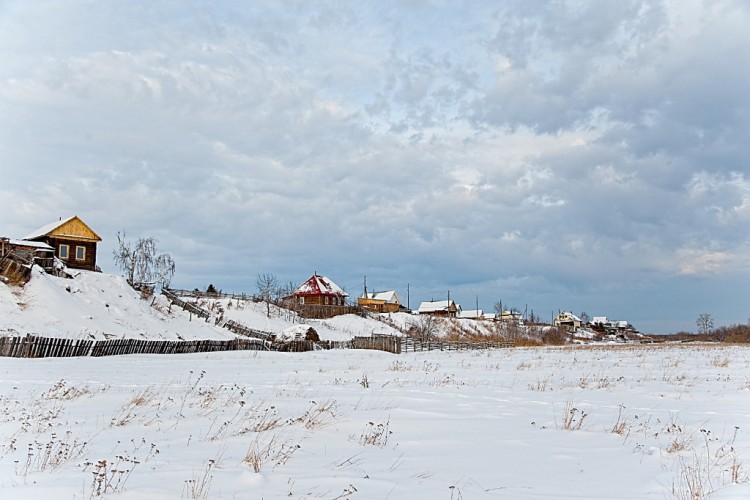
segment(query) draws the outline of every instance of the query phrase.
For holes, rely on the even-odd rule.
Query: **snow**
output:
[[[167,314],[168,305],[163,297],[152,298],[157,308],[151,306],[151,301],[145,301],[120,277],[88,271],[77,271],[73,279],[60,278],[47,274],[38,267],[34,267],[31,280],[22,288],[12,288],[0,283],[0,335],[24,335],[28,333],[50,337],[94,339],[119,338],[140,338],[173,340],[182,339],[222,339],[235,338],[234,334],[186,314]]]
[[[250,300],[182,298],[212,313],[209,322],[196,317],[176,306],[170,307],[166,298],[160,295],[144,300],[121,277],[88,271],[77,271],[73,279],[58,278],[45,273],[40,268],[34,268],[31,281],[23,288],[12,288],[0,283],[0,335],[24,335],[28,333],[50,337],[97,339],[116,338],[160,339],[220,339],[235,338],[234,334],[214,324],[223,310],[223,319],[236,321],[249,328],[278,334],[304,321],[314,328],[322,340],[347,341],[356,336],[369,336],[373,334],[402,335],[399,330],[377,319],[348,314],[325,320],[301,319],[293,312],[273,306],[269,309],[264,302],[256,303]]]
[[[690,498],[688,480],[696,480],[694,488],[715,498],[749,498],[747,477],[750,452],[750,349],[739,347],[691,346],[649,347],[524,348],[463,352],[410,353],[398,356],[376,351],[342,350],[293,354],[243,351],[184,355],[139,355],[98,358],[1,359],[0,382],[0,490],[6,499],[89,498],[109,486],[110,498],[292,498],[491,499],[588,498],[633,499]],[[94,474],[101,459],[108,463],[103,476]]]
[[[194,354],[31,359],[0,358],[0,498],[90,498],[104,492],[108,498],[396,498],[511,499],[566,498],[691,498],[691,492],[718,498],[749,498],[750,431],[750,351],[747,347],[694,345],[533,348],[393,354],[378,351],[340,350],[293,353],[246,351]],[[55,278],[36,269],[24,289],[0,284],[0,335],[33,333],[68,337],[225,338],[233,335],[168,303],[162,295],[144,300],[120,277],[83,271],[71,279]],[[421,318],[404,312],[367,317],[345,315],[323,320],[301,320],[292,312],[257,302],[225,299],[197,299],[199,306],[252,328],[280,332],[312,326],[324,340],[345,340],[357,335],[394,334]],[[493,325],[473,322],[478,330]]]
[[[51,246],[47,244],[42,242],[38,242],[21,240],[17,240],[9,239],[8,242],[10,245],[23,247],[34,248],[45,250],[51,250],[49,251],[55,250]]]

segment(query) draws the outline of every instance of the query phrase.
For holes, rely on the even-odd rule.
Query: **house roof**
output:
[[[22,240],[34,240],[48,236],[69,237],[76,239],[80,239],[92,241],[101,241],[102,239],[87,225],[77,216],[74,215],[66,219],[62,219],[43,226],[23,237]]]
[[[572,313],[570,312],[563,311],[557,316],[556,320],[559,321],[568,321],[581,322],[581,319]]]
[[[10,245],[23,247],[34,248],[53,251],[55,249],[48,244],[41,242],[32,241],[16,240],[7,240]]]
[[[344,297],[349,296],[342,289],[331,280],[325,276],[314,274],[294,291],[293,295],[298,296],[309,296],[324,295]]]
[[[418,310],[419,313],[424,313],[444,311],[449,311],[451,306],[456,307],[455,301],[442,300],[444,301],[426,301],[421,303]]]
[[[484,318],[485,316],[483,310],[479,309],[473,310],[462,310],[459,314],[459,318],[468,319]]]
[[[381,292],[366,292],[368,293],[361,298],[376,300],[381,300],[388,303],[400,304],[400,301],[395,291],[383,291]]]

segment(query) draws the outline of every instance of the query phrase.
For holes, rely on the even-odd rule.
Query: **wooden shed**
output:
[[[22,238],[23,240],[30,241],[42,242],[52,247],[56,257],[64,262],[70,268],[89,270],[93,271],[97,270],[96,261],[97,244],[102,240],[96,233],[77,216],[73,216],[49,224],[38,229]]]

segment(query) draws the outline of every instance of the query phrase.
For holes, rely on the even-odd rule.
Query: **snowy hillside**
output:
[[[264,303],[226,299],[208,300],[193,300],[199,307],[209,310],[215,315],[208,322],[174,306],[170,307],[165,297],[159,295],[145,300],[120,277],[101,273],[81,271],[72,279],[54,277],[36,268],[30,281],[23,287],[8,286],[0,281],[0,335],[24,335],[29,333],[49,337],[94,339],[119,338],[162,339],[170,340],[185,339],[224,339],[236,337],[233,333],[216,325],[214,319],[223,312],[224,320],[232,319],[247,327],[275,333],[279,333],[302,322],[294,313],[273,307],[269,316]],[[350,314],[325,320],[304,320],[308,324],[314,327],[322,340],[348,340],[355,336],[368,336],[374,334],[400,335],[399,331],[383,322]]]

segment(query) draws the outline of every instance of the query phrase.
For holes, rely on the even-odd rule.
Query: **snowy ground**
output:
[[[237,352],[188,355],[50,359],[0,359],[0,496],[4,498],[88,498],[110,492],[112,498],[335,498],[390,499],[593,498],[696,498],[692,494],[714,492],[714,498],[750,498],[750,349],[737,347],[633,347],[539,348],[460,352],[409,353],[398,356],[380,352],[347,350],[303,353]]]

